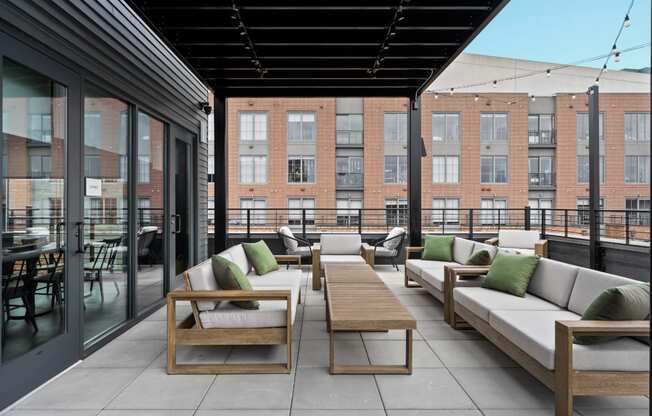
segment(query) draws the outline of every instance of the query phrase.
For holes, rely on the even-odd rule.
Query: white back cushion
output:
[[[320,241],[322,255],[354,255],[360,253],[362,243],[360,234],[322,234]]]
[[[212,291],[219,290],[219,288],[213,272],[212,263],[210,258],[187,271],[190,283],[190,287],[192,291]],[[220,303],[217,301],[196,301],[197,308],[201,311],[209,311],[214,309]]]
[[[515,230],[500,230],[498,235],[499,241],[499,247],[513,248],[534,249],[536,243],[540,238],[539,231]]]
[[[250,271],[251,265],[241,244],[239,244],[217,254],[231,261],[237,265],[245,275]]]
[[[641,283],[637,281],[608,273],[583,268],[579,268],[579,271],[569,299],[568,309],[582,316],[588,307],[605,289],[631,284]]]
[[[537,266],[529,284],[528,292],[546,300],[566,309],[580,267],[546,258],[540,258]]]
[[[398,247],[401,242],[401,238],[395,238],[391,240],[384,243],[383,245],[386,249],[390,250],[394,250],[398,248]],[[386,238],[387,239],[399,236],[405,233],[404,229],[400,227],[394,227],[389,233]]]
[[[298,242],[295,240],[291,238],[283,238],[283,241],[285,246],[287,250],[291,251],[295,251],[298,247]],[[295,237],[294,236],[291,230],[288,226],[282,226],[279,230],[279,232],[283,235],[291,237]]]
[[[475,244],[473,241],[456,237],[455,237],[453,245],[453,257],[454,261],[460,264],[465,264],[471,255]]]

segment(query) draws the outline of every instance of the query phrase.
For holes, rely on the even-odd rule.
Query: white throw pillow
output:
[[[292,238],[283,238],[285,247],[290,251],[295,251],[298,247],[298,241]],[[279,230],[279,231],[283,236],[294,237],[294,236],[290,228],[286,226],[282,226]]]
[[[401,238],[396,238],[385,242],[383,245],[385,248],[392,251],[397,249],[401,241]],[[400,227],[394,227],[389,233],[386,239],[388,239],[405,233],[404,229]]]

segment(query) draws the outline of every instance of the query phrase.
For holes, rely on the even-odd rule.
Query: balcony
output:
[[[543,190],[555,190],[555,177],[554,173],[528,173],[528,183],[530,189]]]
[[[529,147],[534,148],[548,148],[555,147],[555,130],[529,130],[528,133],[528,143]]]
[[[361,190],[363,187],[363,174],[359,173],[336,173],[336,186],[338,189],[351,190]]]

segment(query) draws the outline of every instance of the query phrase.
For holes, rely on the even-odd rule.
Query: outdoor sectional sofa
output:
[[[629,336],[649,337],[649,321],[582,321],[581,317],[593,300],[605,289],[638,282],[629,279],[544,258],[540,258],[524,298],[478,286],[482,277],[474,279],[475,287],[466,282],[461,286],[456,273],[447,273],[446,287],[450,289],[447,296],[451,298],[449,316],[454,327],[460,327],[460,318],[477,330],[548,387],[556,393],[556,416],[572,416],[573,397],[577,395],[649,395],[649,345]],[[574,335],[605,335],[622,337],[614,340],[588,345],[573,344]]]
[[[167,362],[167,374],[285,373],[289,373],[292,366],[292,329],[301,295],[302,274],[299,268],[282,268],[259,276],[254,271],[246,255],[242,245],[236,245],[218,254],[236,264],[247,276],[254,290],[249,291],[229,290],[220,290],[213,273],[212,263],[210,258],[184,272],[185,290],[169,292],[167,300],[168,313],[167,324],[168,337]],[[176,364],[176,345],[281,345],[287,344],[287,362],[267,364]],[[190,301],[193,314],[177,325],[175,321],[176,301]],[[260,300],[260,309],[241,309],[228,301]],[[287,262],[291,256],[283,255],[280,259]],[[300,264],[300,257],[295,255],[295,263]]]

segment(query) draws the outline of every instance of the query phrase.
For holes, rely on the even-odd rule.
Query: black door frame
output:
[[[67,124],[66,149],[64,179],[65,183],[64,210],[66,226],[65,245],[68,249],[65,253],[65,316],[64,333],[54,337],[45,343],[6,363],[0,363],[0,379],[12,381],[0,384],[0,409],[75,363],[81,355],[83,347],[81,332],[82,292],[81,265],[82,260],[77,250],[77,239],[74,233],[82,231],[75,226],[83,220],[81,197],[83,187],[81,175],[74,173],[83,166],[81,146],[82,106],[81,79],[79,75],[34,49],[29,47],[4,33],[0,33],[0,80],[2,73],[2,61],[9,59],[27,67],[67,87]],[[4,218],[0,218],[0,229],[4,229]],[[2,96],[2,86],[0,82],[0,96]],[[0,158],[0,172],[2,172],[2,162]],[[0,139],[0,152],[3,143]],[[0,186],[5,186],[2,179]],[[0,240],[0,257],[2,252]],[[0,132],[2,128],[0,119]]]

